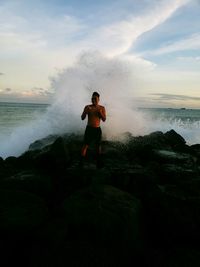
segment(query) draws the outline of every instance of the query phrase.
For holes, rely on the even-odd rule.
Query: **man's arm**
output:
[[[81,119],[84,120],[85,119],[87,114],[88,114],[88,106],[85,106],[85,107],[81,116]]]
[[[102,106],[99,110],[100,117],[102,120],[103,121],[107,120],[106,119],[106,111],[104,107]]]

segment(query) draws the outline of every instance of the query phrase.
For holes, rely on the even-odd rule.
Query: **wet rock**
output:
[[[162,186],[159,186],[160,190],[159,194],[153,196],[146,204],[146,221],[149,228],[148,231],[153,241],[165,245],[167,244],[175,246],[178,244],[186,244],[184,245],[192,244],[197,241],[200,237],[199,225],[200,221],[200,205],[200,200],[199,196],[189,196],[188,192],[185,192],[184,189],[175,185],[166,185]]]
[[[110,175],[110,184],[120,189],[121,190],[128,192],[132,194],[140,199],[146,198],[150,192],[154,190],[155,183],[157,179],[155,173],[149,170],[144,169],[142,166],[134,169],[122,170],[111,171],[113,172]]]
[[[124,164],[126,164],[127,160],[126,151],[126,145],[123,143],[110,141],[109,143],[108,141],[103,143],[103,151],[102,156],[104,161],[107,166],[113,166],[115,165],[120,166]]]
[[[97,186],[89,187],[75,193],[65,200],[63,204],[64,213],[70,234],[69,238],[70,242],[75,242],[76,246],[77,247],[81,246],[86,240],[90,248],[100,248],[102,247],[107,248],[114,258],[112,259],[124,259],[126,262],[127,256],[129,260],[133,255],[137,257],[141,247],[140,224],[140,213],[141,205],[139,200],[127,193],[110,186],[98,185]],[[121,253],[118,255],[115,253],[117,252]]]
[[[169,250],[168,256],[165,263],[166,267],[172,267],[170,266],[179,267],[188,267],[193,266],[191,267],[196,267],[200,266],[200,251],[196,249],[196,250],[191,247],[187,247],[187,246],[185,247],[180,247],[173,249],[170,252]]]
[[[6,158],[4,162],[6,164],[4,165],[15,167],[19,166],[18,165],[18,161],[17,157],[11,156],[10,156]]]
[[[168,143],[174,148],[182,146],[184,146],[186,143],[185,139],[180,135],[172,129],[172,130],[169,131],[164,134],[164,136],[165,136]]]
[[[183,164],[188,164],[186,165],[190,166],[194,164],[194,159],[191,155],[184,153],[176,152],[169,150],[158,150],[154,149],[153,152],[154,159],[160,163],[166,163]]]
[[[47,198],[52,190],[52,181],[50,177],[41,174],[32,170],[33,171],[27,171],[25,170],[8,177],[4,178],[0,183],[1,189],[14,190],[24,191],[28,192],[33,193],[42,197]]]
[[[46,137],[39,140],[37,140],[34,142],[30,144],[29,149],[30,150],[40,150],[44,148],[46,146],[53,144],[53,142],[60,136],[56,135],[50,135]]]
[[[73,134],[68,134],[58,137],[52,136],[32,144],[29,150],[17,158],[11,156],[5,160],[0,159],[0,183],[1,191],[0,204],[0,216],[4,216],[0,222],[0,234],[10,232],[9,236],[0,241],[1,249],[7,241],[6,258],[9,254],[9,243],[13,244],[12,254],[14,252],[18,241],[24,241],[24,245],[17,250],[16,255],[21,251],[26,251],[29,258],[29,265],[24,262],[24,266],[113,266],[128,266],[130,261],[132,266],[137,266],[136,262],[139,258],[140,266],[170,267],[173,262],[171,256],[174,255],[176,259],[175,263],[179,266],[184,263],[189,265],[189,256],[185,257],[185,261],[181,261],[176,248],[183,245],[186,249],[186,255],[190,255],[189,246],[194,247],[195,252],[198,247],[200,236],[200,145],[187,146],[183,137],[173,130],[163,133],[159,131],[143,136],[134,137],[129,133],[124,135],[123,140],[113,141],[102,141],[102,147],[104,164],[102,170],[96,169],[95,150],[91,145],[83,169],[78,166],[83,137]],[[24,235],[25,229],[29,234]],[[24,191],[19,194],[18,190]],[[194,256],[198,259],[198,254]],[[35,229],[32,233],[31,229]]]
[[[200,144],[195,144],[190,146],[191,151],[197,155],[198,156],[200,156]]]
[[[159,184],[175,184],[180,186],[183,183],[193,180],[193,178],[197,178],[197,180],[199,176],[199,172],[195,169],[197,168],[192,168],[192,166],[185,164],[180,164],[178,165],[174,163],[164,163],[166,164],[162,164],[162,168],[159,169],[158,173],[157,173],[159,178],[157,182]]]
[[[127,144],[127,155],[128,159],[134,162],[138,162],[143,165],[144,165],[149,162],[152,158],[153,154],[153,149],[171,149],[171,147],[168,143],[163,133],[159,131],[152,133],[148,135],[135,137],[131,139],[130,140]]]
[[[4,163],[4,161],[2,157],[0,157],[0,168]]]
[[[48,212],[47,208],[44,201],[39,197],[29,193],[20,191],[5,190],[1,190],[0,193],[0,232],[20,231],[24,232],[25,231],[29,231],[36,227],[40,226],[47,218]]]
[[[70,161],[70,155],[67,147],[66,146],[62,137],[60,137],[56,139],[56,140],[52,145],[47,147],[35,156],[34,161],[37,167],[44,169],[50,172],[55,172],[55,171],[59,172],[63,172],[68,165],[69,167]]]

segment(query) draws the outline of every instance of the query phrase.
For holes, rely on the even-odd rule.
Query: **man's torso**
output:
[[[87,106],[88,112],[88,121],[87,125],[93,127],[100,127],[100,118],[99,109],[101,109],[104,107],[99,105],[95,106],[93,105],[89,105]]]

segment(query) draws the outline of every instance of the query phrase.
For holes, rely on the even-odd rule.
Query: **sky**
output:
[[[52,85],[52,79],[62,70],[73,65],[81,53],[93,52],[98,51],[105,57],[114,58],[128,62],[137,66],[137,73],[138,83],[136,92],[134,96],[141,107],[173,107],[200,108],[200,0],[103,0],[99,1],[87,0],[39,0],[30,1],[26,0],[0,0],[0,101],[21,102],[51,103],[54,92]]]

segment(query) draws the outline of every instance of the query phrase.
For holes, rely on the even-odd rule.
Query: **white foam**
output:
[[[135,135],[141,135],[150,133],[150,132],[159,130],[164,132],[172,128],[180,134],[190,143],[195,143],[199,142],[199,123],[190,123],[183,125],[182,121],[154,119],[149,115],[148,116],[137,109],[137,104],[135,101],[135,93],[138,88],[136,87],[138,68],[134,68],[134,64],[130,65],[125,60],[107,58],[97,53],[87,53],[81,55],[73,67],[62,70],[52,81],[52,87],[55,91],[54,99],[52,105],[48,108],[46,113],[35,121],[24,126],[16,128],[11,135],[1,138],[0,147],[0,155],[5,158],[11,155],[17,156],[24,152],[33,141],[44,137],[50,134],[60,134],[68,132],[83,133],[87,121],[81,121],[80,116],[85,105],[90,103],[91,95],[94,90],[100,93],[100,103],[106,107],[107,113],[107,121],[101,125],[106,139],[115,138],[124,132],[128,131]]]

